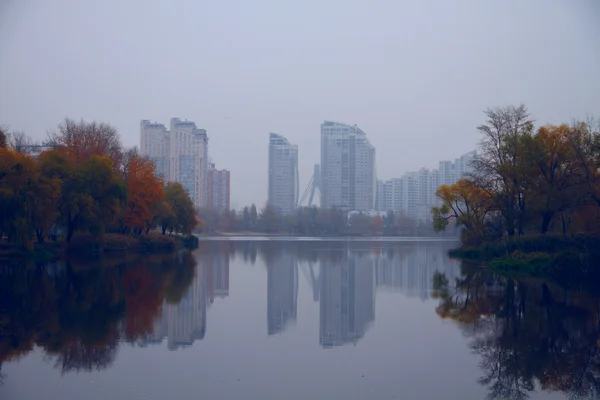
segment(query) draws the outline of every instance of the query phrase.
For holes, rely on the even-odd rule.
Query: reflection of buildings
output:
[[[446,254],[447,248],[437,243],[419,243],[405,249],[401,248],[387,254],[383,252],[375,257],[375,266],[376,285],[379,290],[383,290],[403,293],[410,296],[417,296],[424,300],[428,298],[433,288],[433,277],[435,272],[444,273],[451,284],[460,275],[459,264],[448,258]]]
[[[349,343],[356,342],[364,336],[368,328],[375,318],[375,290],[372,258],[367,254],[348,252],[347,256],[343,257],[341,261],[328,263],[321,261],[320,276],[320,344],[324,347],[340,346]]]
[[[286,252],[280,255],[275,262],[270,263],[267,267],[267,284],[268,288],[267,297],[267,322],[269,335],[281,333],[289,323],[295,323],[297,314],[298,277],[297,262],[294,255]]]
[[[229,296],[229,254],[222,251],[218,252],[212,253],[205,258],[204,262],[206,270],[207,284],[207,295],[210,303],[212,304],[215,298],[223,298]]]
[[[206,315],[208,306],[212,303],[215,297],[227,297],[229,293],[229,258],[228,254],[219,253],[213,254],[197,259],[196,273],[192,283],[180,301],[176,304],[170,304],[165,301],[162,310],[162,315],[155,322],[153,332],[140,341],[139,345],[160,344],[166,336],[169,350],[175,350],[181,347],[191,346],[197,340],[202,340],[205,336],[207,321]]]

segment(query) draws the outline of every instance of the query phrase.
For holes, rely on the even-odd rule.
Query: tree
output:
[[[30,157],[5,148],[0,148],[0,232],[6,232],[10,241],[24,248],[30,249],[32,228],[31,217],[36,198],[37,173],[34,160]]]
[[[197,221],[193,203],[181,184],[177,182],[168,182],[165,191],[166,199],[172,210],[174,218],[173,220],[174,224],[168,226],[170,233],[176,231],[185,234],[190,234],[197,225]]]
[[[127,189],[127,204],[122,221],[124,226],[130,231],[143,232],[150,225],[153,218],[153,209],[156,204],[165,198],[164,184],[161,179],[157,177],[154,164],[151,160],[135,155],[129,160],[125,178]]]
[[[8,144],[7,143],[7,130],[2,126],[0,126],[0,148],[7,148]]]
[[[105,231],[106,227],[116,222],[116,217],[121,209],[126,198],[126,188],[120,177],[114,172],[112,160],[107,157],[92,155],[80,164],[72,166],[72,171],[63,186],[60,210],[62,220],[67,230],[67,241],[70,241],[75,231],[79,229],[87,230],[95,234],[102,235]]]
[[[111,158],[113,169],[120,170],[122,166],[122,146],[116,129],[112,126],[105,123],[89,122],[82,120],[78,122],[67,118],[58,126],[57,131],[50,134],[50,139],[51,143],[64,149],[74,157],[76,163],[79,163],[93,155],[105,156]]]
[[[251,227],[256,227],[258,220],[258,216],[257,209],[255,205],[256,204],[252,204],[250,208],[250,213],[249,218]]]
[[[523,151],[522,140],[533,135],[533,123],[524,104],[517,107],[511,106],[486,110],[485,113],[488,118],[485,124],[481,125],[477,128],[483,135],[480,145],[481,151],[473,162],[474,173],[473,177],[479,187],[486,191],[493,198],[505,220],[507,234],[512,237],[517,230],[519,234],[523,233],[523,225],[527,210],[526,188],[527,178],[525,166],[529,163]]]
[[[260,224],[265,232],[273,233],[279,231],[281,227],[281,217],[275,208],[268,204],[261,210],[260,219]],[[255,208],[253,204],[254,210]],[[252,210],[251,213],[252,216]]]
[[[20,131],[14,131],[8,134],[7,139],[8,147],[15,151],[19,153],[28,154],[30,153],[30,147],[34,144],[32,139],[25,134],[24,132]]]
[[[572,132],[568,126],[564,124],[559,126],[547,125],[539,128],[533,142],[530,158],[536,169],[532,174],[531,196],[534,200],[532,203],[541,217],[540,233],[545,234],[548,230],[553,217],[557,214],[568,210],[582,201],[585,196],[584,177],[578,165],[577,158],[570,145]]]
[[[483,236],[483,228],[486,217],[494,208],[494,204],[489,194],[477,186],[474,181],[467,179],[461,179],[452,185],[443,185],[437,190],[436,195],[442,202],[441,206],[432,207],[433,227],[436,232],[440,232],[445,230],[451,220],[453,220],[457,226],[461,226],[479,236]]]

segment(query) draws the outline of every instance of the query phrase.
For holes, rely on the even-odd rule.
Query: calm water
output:
[[[0,399],[40,399],[336,399],[524,399],[598,398],[600,391],[599,298],[573,286],[567,289],[533,280],[511,280],[448,258],[445,252],[455,244],[447,242],[325,241],[256,240],[205,241],[197,251],[167,256],[149,256],[91,264],[81,260],[45,265],[7,265],[0,268]]]

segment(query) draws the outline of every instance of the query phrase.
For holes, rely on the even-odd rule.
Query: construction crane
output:
[[[316,163],[314,167],[314,172],[303,194],[299,203],[300,206],[304,205],[304,204],[308,196],[308,207],[312,207],[316,191],[319,192],[319,199],[321,195],[321,180],[320,165]]]

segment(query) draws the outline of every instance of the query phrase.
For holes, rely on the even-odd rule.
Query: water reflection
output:
[[[41,265],[6,265],[0,268],[0,382],[8,362],[19,359],[38,346],[60,374],[78,371],[92,372],[109,369],[124,346],[148,354],[161,348],[196,357],[194,350],[209,351],[213,347],[221,349],[223,365],[242,362],[248,348],[277,360],[273,365],[283,368],[291,362],[270,346],[282,345],[297,360],[306,352],[310,371],[322,362],[331,374],[345,374],[351,366],[332,367],[328,358],[354,354],[355,369],[381,362],[382,368],[373,372],[382,388],[390,387],[386,354],[395,360],[402,360],[400,347],[411,341],[438,342],[458,347],[465,342],[447,342],[442,329],[459,330],[470,346],[456,363],[457,371],[476,357],[479,366],[478,373],[464,371],[464,385],[472,385],[494,399],[523,399],[536,394],[540,399],[553,392],[573,398],[600,398],[600,303],[589,278],[583,287],[571,279],[566,288],[547,282],[506,277],[447,258],[446,252],[453,243],[341,242],[269,241],[209,241],[197,252],[103,260],[99,265],[79,260]],[[400,362],[408,375],[417,356],[438,379],[447,372],[434,369],[441,360],[426,348]],[[408,330],[415,328],[418,337],[405,337],[401,331],[385,332],[392,319]],[[319,377],[294,366],[293,371],[315,379]],[[276,373],[263,365],[265,376]],[[368,358],[384,347],[375,361]],[[424,325],[428,317],[439,325]],[[169,365],[171,358],[163,357],[160,362]],[[270,385],[254,378],[258,385]],[[353,397],[351,389],[342,394]],[[253,326],[259,325],[258,338]],[[440,397],[473,398],[451,395]]]
[[[576,399],[600,399],[600,303],[598,298],[585,291],[566,289],[555,284],[527,279],[514,279],[501,276],[464,264],[462,276],[457,281],[454,289],[447,288],[448,280],[445,276],[436,276],[436,292],[440,300],[436,310],[439,316],[455,321],[470,342],[470,347],[481,359],[480,365],[482,374],[478,382],[489,390],[489,399],[525,399],[538,387],[543,390],[562,392]]]
[[[188,251],[171,256],[149,256],[124,259],[105,260],[102,267],[91,267],[87,264],[75,260],[44,265],[4,265],[0,270],[0,364],[24,356],[36,346],[43,348],[47,356],[62,373],[106,369],[112,364],[121,342],[134,342],[155,332],[155,321],[161,313],[162,306],[165,300],[183,298],[194,278],[195,260]]]

